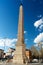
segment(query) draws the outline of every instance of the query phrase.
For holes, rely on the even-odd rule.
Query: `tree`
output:
[[[35,48],[37,47],[32,46],[31,49],[33,59],[34,58],[38,58],[39,54],[37,49]]]

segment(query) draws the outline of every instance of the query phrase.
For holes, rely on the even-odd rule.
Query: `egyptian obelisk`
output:
[[[18,30],[18,40],[16,44],[16,50],[13,58],[13,62],[18,64],[22,64],[25,63],[26,57],[25,49],[24,38],[24,22],[23,18],[24,20],[23,15],[23,5],[21,3],[19,10],[19,17]]]

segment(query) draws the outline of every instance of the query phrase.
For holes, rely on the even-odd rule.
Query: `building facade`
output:
[[[4,54],[4,50],[0,49],[0,59],[3,58]]]

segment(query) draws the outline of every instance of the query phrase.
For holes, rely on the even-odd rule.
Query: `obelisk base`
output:
[[[16,46],[16,51],[14,53],[13,62],[17,64],[24,64],[26,59],[25,48],[24,44],[20,46],[18,46],[20,45]]]
[[[13,63],[18,64],[24,64],[24,63],[23,59],[19,60],[15,59],[17,60],[13,59]]]

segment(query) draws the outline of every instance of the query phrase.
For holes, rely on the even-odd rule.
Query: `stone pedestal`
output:
[[[13,62],[19,64],[24,64],[25,62],[26,57],[25,52],[25,45],[24,44],[20,46],[18,45],[16,46],[16,50],[14,55]]]

